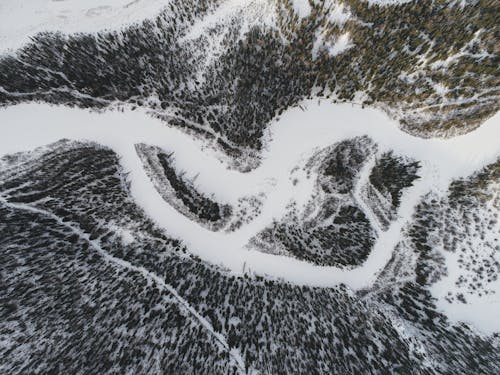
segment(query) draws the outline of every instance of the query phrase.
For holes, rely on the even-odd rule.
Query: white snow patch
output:
[[[436,299],[435,303],[438,309],[444,313],[452,322],[467,322],[486,334],[491,334],[496,332],[500,332],[500,321],[499,317],[500,307],[500,278],[495,282],[488,285],[488,289],[493,289],[496,293],[479,296],[476,294],[466,294],[467,304],[456,300],[451,303],[446,300],[446,295],[448,291],[454,291],[459,290],[455,284],[457,277],[465,272],[458,267],[458,253],[446,252],[441,252],[445,259],[448,275],[432,285],[430,289],[432,294]],[[480,248],[475,248],[479,252],[483,250]],[[497,231],[496,235],[500,234]]]
[[[325,36],[324,32],[322,33],[317,33],[316,38],[312,50],[312,56],[315,60],[320,50],[326,50],[331,57],[335,56],[344,52],[350,48],[354,46],[350,41],[349,37],[349,33],[342,34],[334,41],[325,40]]]
[[[236,17],[240,17],[243,21],[243,29],[240,34],[244,34],[252,25],[257,23],[269,26],[275,26],[274,22],[275,12],[268,0],[227,0],[222,2],[216,10],[194,23],[180,41],[183,42],[196,39],[206,34],[207,30],[216,26],[224,23]]]
[[[495,115],[473,132],[450,139],[422,139],[405,133],[381,111],[315,100],[302,102],[305,111],[298,108],[291,109],[271,124],[270,131],[273,137],[263,154],[262,165],[249,173],[242,173],[229,169],[209,150],[202,151],[203,142],[146,115],[145,110],[97,113],[81,109],[51,106],[44,104],[23,104],[0,110],[0,155],[29,150],[64,138],[95,141],[111,148],[121,157],[120,162],[129,175],[131,194],[138,205],[161,227],[170,235],[182,240],[191,252],[212,263],[222,265],[237,274],[250,270],[258,274],[282,278],[296,284],[328,287],[343,283],[355,290],[372,285],[379,272],[391,258],[392,252],[422,195],[433,189],[445,190],[451,179],[467,176],[495,160],[500,154],[500,114]],[[391,149],[395,152],[422,161],[421,178],[404,193],[397,218],[386,231],[382,232],[370,255],[363,265],[354,269],[342,269],[335,267],[323,267],[288,257],[263,253],[247,247],[250,239],[257,233],[285,214],[287,205],[293,200],[305,201],[312,193],[312,183],[294,184],[289,174],[305,162],[317,149],[329,146],[344,139],[367,134],[383,149]],[[236,203],[238,198],[264,193],[266,197],[260,215],[234,232],[212,232],[183,216],[163,200],[148,177],[135,151],[134,144],[141,142],[174,151],[179,168],[198,174],[197,185],[228,202]],[[488,306],[477,307],[478,311],[471,319],[477,327],[481,327],[480,321],[490,313]],[[500,330],[500,320],[496,319],[494,330]]]
[[[489,334],[500,331],[498,315],[500,311],[500,278],[494,279],[487,275],[479,275],[477,271],[478,267],[487,263],[500,264],[500,224],[498,220],[490,231],[482,227],[492,218],[486,215],[480,224],[470,224],[467,240],[472,242],[467,246],[463,247],[461,251],[457,249],[453,252],[445,250],[437,238],[435,246],[444,258],[447,271],[447,275],[431,286],[431,291],[436,300],[437,307],[442,311],[453,321],[459,321],[471,323],[485,333]],[[500,182],[494,182],[490,188],[494,198],[487,204],[494,214],[500,213]],[[465,303],[456,298],[451,301],[446,298],[448,294],[463,294]],[[467,267],[461,266],[460,255],[465,255],[465,264],[473,258],[475,263]],[[478,278],[481,286],[477,284],[472,291],[468,283]],[[462,277],[469,280],[468,282],[456,283]],[[496,249],[491,247],[496,245]]]
[[[332,7],[329,13],[329,17],[328,18],[331,23],[335,23],[339,26],[343,26],[351,16],[350,9],[343,4],[341,3],[339,4],[335,3]]]
[[[135,237],[131,231],[127,229],[123,228],[116,228],[115,231],[120,237],[122,242],[122,244],[126,246],[131,244],[135,241]]]
[[[66,33],[85,32],[95,32],[106,29],[116,29],[153,17],[169,4],[169,0],[0,0],[0,53],[17,48],[28,42],[30,37],[42,31],[61,31]]]
[[[309,16],[311,12],[311,6],[308,0],[292,0],[292,4],[295,11],[300,18],[304,18]]]
[[[345,33],[338,37],[334,44],[329,47],[328,50],[330,56],[335,56],[346,51],[348,49],[354,46],[350,42],[349,33]]]
[[[433,86],[434,90],[438,95],[442,96],[446,95],[446,94],[449,90],[446,86],[441,83],[435,83]]]
[[[414,0],[365,0],[371,5],[387,6],[391,6],[398,5],[408,3]]]

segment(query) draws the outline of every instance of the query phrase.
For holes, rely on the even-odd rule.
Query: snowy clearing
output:
[[[292,0],[292,5],[295,11],[300,18],[304,18],[309,16],[311,12],[311,5],[310,5],[308,0]]]
[[[445,190],[451,179],[467,176],[496,159],[500,153],[500,115],[495,115],[474,132],[450,139],[425,139],[414,137],[400,130],[396,123],[379,110],[355,107],[350,104],[336,104],[316,100],[301,103],[306,110],[295,108],[286,112],[271,124],[269,132],[272,138],[263,152],[262,165],[247,174],[230,170],[205,143],[150,117],[142,110],[119,112],[94,113],[84,110],[38,104],[23,104],[0,110],[0,155],[29,150],[54,142],[63,138],[94,141],[109,147],[121,156],[121,164],[130,176],[132,197],[157,224],[172,236],[181,239],[192,253],[211,263],[218,264],[237,274],[248,272],[280,278],[293,283],[326,287],[342,283],[357,290],[371,285],[379,272],[391,258],[393,248],[399,240],[402,229],[410,218],[422,195],[431,190]],[[381,151],[386,149],[421,161],[420,179],[403,194],[397,220],[382,232],[366,262],[360,267],[351,270],[334,267],[322,267],[292,258],[264,253],[247,248],[249,239],[276,219],[282,218],[291,200],[306,202],[313,190],[313,179],[295,171],[298,182],[295,186],[290,176],[296,166],[301,166],[317,150],[344,139],[366,134],[377,142]],[[261,214],[248,224],[231,233],[209,231],[181,214],[163,200],[148,177],[134,147],[135,143],[147,143],[175,153],[177,166],[193,175],[198,174],[196,182],[200,189],[225,202],[234,203],[241,197],[262,193],[266,194]],[[466,318],[474,323],[483,317],[474,310]],[[491,326],[483,329],[492,331],[500,330],[500,322],[490,321]],[[489,304],[487,310],[495,307]]]
[[[106,30],[114,30],[155,17],[169,4],[171,0],[25,0],[21,1],[11,0],[0,0],[0,54],[13,50],[20,47],[29,41],[31,37],[42,31],[60,31],[64,33],[73,33],[82,32],[91,33]],[[275,13],[272,3],[265,0],[227,0],[221,2],[217,9],[200,20],[196,20],[182,41],[199,38],[209,28],[226,21],[233,17],[240,16],[248,22],[240,32],[245,33],[252,24],[274,25],[273,20]]]
[[[196,39],[207,35],[207,30],[214,28],[222,23],[230,23],[231,19],[239,16],[246,20],[247,24],[242,25],[240,32],[242,34],[246,33],[252,25],[260,24],[258,25],[274,26],[274,19],[275,13],[273,8],[267,0],[225,0],[218,6],[214,12],[208,14],[204,17],[198,20],[189,28],[187,33],[181,38],[180,43]]]
[[[349,34],[350,33],[346,33],[339,36],[335,43],[328,48],[329,55],[331,56],[335,56],[345,51],[354,46],[350,41]]]
[[[66,33],[83,32],[94,32],[106,29],[114,29],[138,22],[154,16],[169,4],[169,0],[69,0],[0,0],[0,53],[17,48],[28,42],[30,37],[42,31],[61,31]]]

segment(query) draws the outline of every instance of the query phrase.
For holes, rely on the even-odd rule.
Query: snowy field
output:
[[[420,198],[429,191],[444,191],[452,179],[467,176],[496,159],[500,153],[500,115],[495,115],[474,132],[451,139],[423,139],[411,136],[403,131],[381,111],[319,101],[306,101],[300,106],[306,109],[293,108],[271,124],[261,166],[247,174],[228,169],[223,159],[205,143],[150,117],[143,111],[134,111],[94,113],[84,110],[38,104],[26,104],[10,107],[0,111],[0,155],[29,150],[51,143],[63,138],[94,141],[110,147],[121,156],[121,164],[129,174],[132,194],[135,200],[156,223],[172,236],[183,240],[190,251],[205,260],[222,266],[237,274],[248,272],[284,279],[293,283],[326,287],[343,283],[355,290],[370,286],[379,272],[391,258],[393,248],[400,238],[401,230],[411,217]],[[322,267],[292,258],[259,252],[248,247],[248,240],[274,220],[282,217],[292,199],[304,204],[312,194],[314,178],[307,178],[301,167],[314,152],[341,140],[366,134],[379,144],[381,151],[391,149],[398,153],[421,161],[420,179],[403,194],[397,218],[386,231],[382,231],[373,250],[364,264],[360,267],[350,270],[333,267]],[[235,204],[239,198],[262,193],[266,196],[261,214],[248,224],[233,233],[213,232],[186,218],[163,200],[148,177],[133,146],[138,143],[147,143],[175,153],[176,166],[196,178],[197,188],[223,202]],[[485,332],[500,331],[500,321],[492,316],[500,307],[498,296],[475,300],[474,306],[464,304],[458,312],[445,304],[439,304],[451,318],[469,322]],[[367,216],[371,217],[368,207],[364,207]],[[500,290],[498,282],[495,289]]]
[[[29,41],[30,37],[41,31],[60,31],[68,33],[81,32],[93,32],[106,29],[116,29],[154,16],[169,4],[169,0],[0,0],[0,53],[16,48]]]
[[[22,46],[29,41],[31,37],[42,31],[59,31],[67,34],[82,32],[91,33],[106,30],[116,30],[147,19],[152,19],[156,16],[169,4],[171,0],[25,0],[21,1],[13,0],[0,0],[0,54],[9,52]],[[271,4],[266,0],[226,0],[222,2],[216,11],[197,21],[192,27],[184,39],[186,40],[198,38],[205,29],[223,21],[228,20],[240,12],[244,12],[244,18],[252,22],[272,24],[273,13]],[[248,27],[247,26],[240,31],[244,32]]]

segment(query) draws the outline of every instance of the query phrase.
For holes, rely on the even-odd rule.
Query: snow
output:
[[[117,233],[119,236],[123,245],[126,246],[132,244],[135,240],[136,239],[132,231],[126,228],[121,227],[117,225],[108,223],[107,227],[115,233]]]
[[[273,3],[266,0],[227,0],[221,2],[213,11],[208,13],[202,17],[195,20],[180,39],[179,43],[194,53],[199,60],[203,62],[201,69],[198,71],[196,79],[199,82],[204,82],[205,78],[205,69],[211,65],[218,57],[225,52],[224,41],[228,36],[230,30],[227,25],[237,25],[238,37],[240,39],[254,26],[267,27],[272,28],[276,27],[276,11]],[[191,46],[190,43],[202,41],[200,43]]]
[[[435,91],[438,95],[442,96],[446,95],[449,90],[446,86],[441,83],[434,83],[433,87]]]
[[[372,228],[374,229],[378,237],[383,233],[382,226],[379,221],[377,217],[369,206],[365,201],[365,193],[363,189],[369,181],[370,174],[376,162],[376,155],[372,155],[365,163],[360,170],[358,178],[354,187],[353,195],[354,199],[357,204],[363,211],[370,223]]]
[[[181,239],[192,253],[211,263],[219,264],[237,274],[248,272],[280,278],[296,284],[328,287],[343,283],[355,290],[369,286],[374,282],[378,273],[391,258],[392,251],[399,240],[402,229],[411,217],[420,198],[430,190],[445,190],[451,179],[469,175],[496,159],[500,154],[500,114],[495,115],[473,132],[450,139],[422,139],[405,133],[381,111],[374,109],[365,109],[349,104],[336,104],[317,100],[304,102],[300,105],[307,110],[292,108],[271,124],[269,131],[272,137],[263,153],[263,161],[259,167],[248,173],[229,170],[202,140],[196,139],[149,116],[142,110],[133,111],[96,113],[81,109],[51,106],[44,104],[23,104],[0,110],[0,155],[29,150],[64,138],[95,141],[111,148],[121,156],[120,163],[129,174],[131,193],[137,204],[161,227],[171,236]],[[323,267],[288,257],[259,252],[248,247],[248,242],[254,235],[285,214],[287,205],[294,199],[305,203],[313,190],[313,178],[308,178],[298,168],[316,151],[344,139],[367,134],[378,144],[380,151],[391,149],[397,153],[422,161],[421,178],[403,194],[397,220],[381,233],[373,250],[363,265],[354,269],[342,269],[335,267]],[[163,200],[149,180],[133,145],[141,142],[160,147],[169,152],[175,152],[176,166],[198,176],[196,182],[202,190],[225,202],[236,203],[238,198],[264,193],[266,197],[260,215],[234,232],[211,232],[180,214]],[[471,318],[476,326],[484,328],[486,324],[493,330],[500,331],[500,320],[490,319],[482,325],[481,319],[488,319],[488,306],[481,307],[478,301],[477,312]],[[299,183],[292,183],[295,177]]]
[[[389,6],[391,6],[403,4],[413,1],[414,0],[366,0],[370,5]]]
[[[250,29],[251,25],[255,24],[271,26],[275,26],[274,21],[275,11],[266,0],[225,0],[219,5],[214,12],[210,13],[201,19],[196,21],[189,29],[187,33],[181,38],[180,42],[197,39],[206,34],[207,30],[223,23],[229,23],[228,20],[240,15],[247,22],[239,33],[243,34]]]
[[[106,29],[118,29],[126,25],[132,24],[153,17],[169,4],[169,0],[20,0],[0,0],[0,53],[17,48],[28,42],[30,37],[42,31],[61,31],[66,33],[85,32],[95,32]]]
[[[349,33],[342,34],[333,42],[329,40],[325,40],[325,30],[321,31],[316,32],[316,38],[312,50],[312,55],[313,59],[316,59],[319,51],[325,48],[328,53],[332,57],[342,53],[354,46],[352,43],[350,43]]]
[[[329,16],[328,18],[330,22],[338,25],[339,26],[343,26],[351,16],[350,9],[343,4],[342,3],[338,4],[336,1],[332,6],[331,10],[329,12]]]
[[[127,230],[122,230],[120,234],[121,234],[122,239],[122,243],[125,245],[129,245],[135,241],[135,238],[131,232]]]
[[[60,31],[65,33],[88,32],[94,32],[117,29],[155,17],[169,4],[171,0],[21,0],[0,0],[0,54],[20,47],[29,41],[30,37],[42,31]],[[274,26],[273,19],[275,15],[273,4],[266,0],[227,0],[221,2],[214,12],[195,22],[184,37],[183,41],[195,39],[203,35],[206,30],[232,17],[241,16],[246,22],[242,30],[242,34],[250,28],[252,24],[256,23]]]
[[[440,280],[431,287],[431,293],[436,299],[436,305],[438,309],[445,313],[451,321],[458,322],[466,322],[471,324],[487,335],[500,331],[500,325],[498,315],[500,311],[500,279],[489,285],[489,288],[495,290],[494,294],[484,295],[480,296],[466,294],[467,304],[456,300],[450,304],[445,298],[448,291],[454,291],[461,290],[454,284],[458,276],[464,273],[463,269],[459,269],[458,262],[458,254],[447,251],[440,252],[445,258],[448,275]],[[473,250],[480,252],[484,250],[479,246],[475,246]],[[500,254],[496,257],[499,262]],[[498,230],[496,235],[499,236]]]
[[[309,16],[312,10],[308,0],[292,0],[292,5],[294,10],[300,18],[304,18]]]
[[[493,198],[486,204],[492,214],[481,211],[477,213],[483,216],[480,221],[469,224],[467,241],[471,241],[471,245],[451,252],[444,249],[440,238],[434,238],[433,245],[445,259],[447,274],[431,286],[431,292],[436,299],[436,305],[441,310],[453,321],[470,322],[486,333],[499,332],[498,314],[500,310],[500,279],[485,281],[491,277],[478,274],[478,265],[484,265],[488,262],[500,264],[500,248],[498,244],[500,240],[500,224],[499,220],[490,230],[486,229],[487,223],[491,220],[492,216],[500,212],[500,181],[492,183],[488,189],[492,194]],[[453,294],[462,294],[468,303],[464,303],[457,299],[450,302],[446,298],[449,291]],[[475,290],[471,291],[467,282],[459,283],[460,278],[471,280],[479,279],[481,286],[476,284]],[[473,267],[462,267],[460,259],[462,255],[462,261]],[[470,265],[470,259],[474,259],[474,264]],[[459,225],[468,225],[463,222]],[[478,315],[482,319],[477,319]]]
[[[348,49],[354,46],[350,42],[349,33],[345,33],[345,34],[340,35],[337,39],[334,44],[329,47],[328,50],[330,56],[335,56],[346,51]]]

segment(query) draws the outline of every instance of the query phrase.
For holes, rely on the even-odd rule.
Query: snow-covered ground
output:
[[[240,33],[243,34],[247,32],[251,26],[257,24],[270,26],[274,26],[273,19],[275,15],[274,8],[271,6],[269,1],[263,0],[226,0],[221,2],[214,12],[210,13],[193,23],[186,34],[181,40],[181,43],[190,40],[197,39],[207,33],[207,30],[214,28],[222,23],[228,23],[233,18],[239,16],[247,21],[241,27]]]
[[[414,0],[365,0],[371,5],[388,6],[392,6],[407,3],[412,1]]]
[[[42,31],[60,31],[68,33],[81,32],[93,32],[105,29],[113,29],[118,28],[153,17],[169,4],[170,0],[0,0],[0,53],[19,47],[28,41],[30,36]]]
[[[470,323],[483,332],[488,333],[500,332],[500,324],[498,316],[500,311],[500,279],[490,284],[491,289],[496,293],[487,295],[467,294],[466,292],[467,303],[463,303],[457,300],[450,303],[446,299],[446,294],[450,291],[461,292],[466,288],[459,288],[455,283],[459,276],[465,273],[472,274],[459,268],[458,254],[447,251],[441,251],[441,254],[445,257],[448,275],[444,277],[431,287],[431,293],[436,299],[436,305],[440,310],[444,311],[450,320],[466,322]],[[473,250],[481,255],[486,250],[480,246],[475,246]],[[488,234],[500,237],[500,231],[497,227],[497,232]],[[500,258],[500,251],[497,250],[497,262]]]
[[[334,41],[330,40],[325,40],[325,35],[318,32],[313,46],[312,53],[313,59],[316,59],[318,53],[320,49],[326,49],[326,50],[330,56],[336,56],[355,46],[350,41],[349,33],[342,34],[335,39]]]
[[[172,0],[22,0],[0,0],[0,54],[5,53],[20,47],[29,41],[32,36],[43,31],[60,31],[64,33],[89,32],[94,32],[117,29],[155,17],[169,4]],[[241,32],[245,33],[252,24],[273,25],[274,10],[273,3],[266,0],[226,0],[220,2],[220,6],[203,18],[195,21],[183,40],[190,40],[198,38],[209,28],[238,16],[248,22],[243,24]]]
[[[394,247],[400,238],[400,232],[411,216],[422,195],[431,190],[445,190],[452,178],[467,176],[496,159],[500,154],[500,114],[496,115],[472,133],[450,139],[421,139],[403,132],[383,112],[373,109],[364,109],[347,104],[334,104],[318,100],[301,103],[306,110],[295,108],[288,111],[271,124],[261,166],[249,173],[241,173],[227,168],[218,155],[199,140],[146,115],[143,111],[93,113],[85,110],[39,104],[23,104],[0,110],[0,155],[29,150],[64,138],[95,141],[111,148],[121,156],[121,163],[130,176],[132,196],[151,218],[169,234],[183,240],[191,252],[210,262],[224,266],[237,274],[250,271],[285,279],[293,283],[327,287],[343,283],[356,290],[370,285],[390,258]],[[381,151],[388,148],[422,162],[421,178],[403,194],[397,220],[385,231],[381,232],[373,251],[362,266],[351,270],[318,266],[292,258],[264,253],[247,248],[249,239],[276,219],[281,218],[291,200],[306,202],[313,190],[314,179],[293,168],[302,165],[317,150],[344,139],[367,134],[378,144]],[[175,152],[176,164],[190,175],[198,175],[196,182],[198,188],[223,202],[236,203],[239,197],[266,193],[261,215],[232,233],[212,232],[183,216],[163,200],[148,177],[133,145],[141,142],[160,147],[169,152]],[[483,316],[476,306],[469,313],[465,312],[458,317],[474,323],[481,321]],[[500,331],[500,323],[498,319],[479,326],[487,332]],[[500,301],[489,302],[485,309],[500,309]],[[299,183],[293,184],[291,176],[292,170]]]
[[[311,7],[308,0],[292,0],[292,5],[295,11],[299,17],[304,18],[309,16],[311,12]]]

